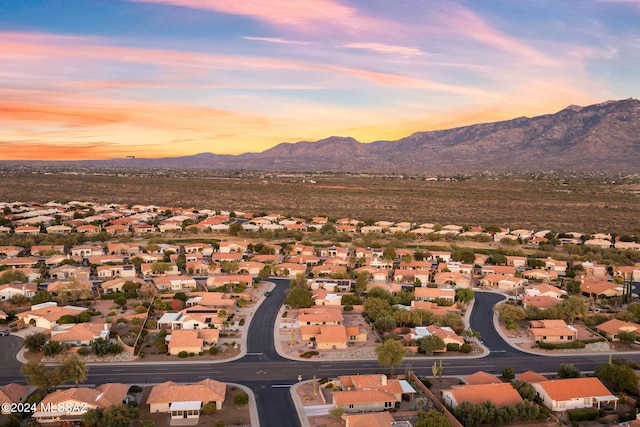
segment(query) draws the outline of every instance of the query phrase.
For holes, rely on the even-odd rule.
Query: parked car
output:
[[[270,291],[266,291],[264,294],[265,297],[267,297],[271,295],[271,292]]]
[[[7,330],[0,330],[0,336],[6,336],[10,335],[9,331]]]

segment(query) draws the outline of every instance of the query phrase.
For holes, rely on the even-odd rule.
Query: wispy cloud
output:
[[[280,44],[305,45],[309,45],[309,42],[302,41],[288,40],[280,38],[264,37],[256,37],[246,36],[242,38],[246,39],[244,40],[257,41]]]
[[[163,4],[249,17],[274,26],[283,27],[299,32],[314,32],[319,28],[340,28],[344,31],[354,31],[359,28],[363,29],[376,24],[380,25],[380,21],[363,16],[354,8],[333,0],[307,0],[303,1],[275,0],[266,1],[262,0],[247,0],[239,1],[217,0],[130,0],[138,2]]]
[[[399,55],[403,57],[411,57],[424,55],[424,53],[418,48],[383,44],[379,43],[349,43],[342,46],[346,48],[367,50],[381,53],[388,54],[392,54]]]

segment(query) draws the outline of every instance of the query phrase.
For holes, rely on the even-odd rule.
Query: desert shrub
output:
[[[569,419],[573,422],[589,421],[594,420],[599,416],[598,410],[594,408],[585,408],[576,410],[569,412]]]
[[[311,350],[313,351],[308,351],[301,354],[300,357],[309,359],[314,356],[319,355],[319,352],[317,351],[315,351]]]
[[[247,393],[243,392],[239,393],[234,397],[234,403],[238,404],[239,405],[244,405],[248,404],[249,400],[249,397]]]
[[[45,356],[53,356],[58,354],[62,351],[63,347],[63,346],[60,342],[56,341],[48,341],[43,347],[43,352]]]
[[[348,312],[353,311],[353,306],[349,305],[345,305],[343,310],[346,312]]]
[[[182,351],[178,353],[178,357],[181,358],[187,358],[188,356],[188,352],[184,351]]]
[[[450,343],[448,344],[447,345],[447,351],[459,351],[460,349],[460,345],[457,343]]]
[[[202,413],[205,415],[210,415],[215,413],[217,409],[216,404],[217,403],[212,402],[208,402],[203,406]]]
[[[135,312],[141,314],[146,312],[147,310],[148,309],[141,305],[135,308]]]
[[[462,344],[464,345],[460,346],[460,352],[466,354],[470,353],[472,348],[471,345],[467,344]]]
[[[85,356],[89,354],[90,353],[90,349],[87,347],[81,347],[77,350],[77,354],[81,356]]]
[[[141,387],[137,385],[133,385],[129,388],[128,393],[136,393],[141,392],[143,391],[142,387]]]
[[[213,347],[209,348],[209,353],[212,355],[217,355],[219,353],[219,349],[216,347]]]

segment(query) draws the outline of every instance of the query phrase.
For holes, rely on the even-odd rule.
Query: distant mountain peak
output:
[[[371,143],[361,143],[349,136],[333,136],[313,142],[282,143],[260,153],[247,153],[235,156],[206,153],[175,158],[153,159],[118,159],[103,161],[66,162],[82,166],[210,169],[227,170],[358,172],[426,174],[495,171],[579,170],[585,172],[607,171],[640,173],[640,101],[630,98],[586,106],[571,105],[556,113],[529,118],[523,117],[497,122],[477,124],[452,129],[415,133],[395,141],[378,141]]]

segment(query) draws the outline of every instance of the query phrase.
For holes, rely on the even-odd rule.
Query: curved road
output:
[[[296,382],[298,374],[307,379],[315,375],[319,378],[358,373],[379,373],[381,369],[375,360],[336,361],[297,361],[282,358],[275,350],[274,339],[274,324],[288,285],[288,280],[272,280],[276,285],[270,297],[265,298],[251,320],[248,333],[247,355],[235,361],[220,363],[183,361],[166,363],[138,362],[115,365],[91,365],[86,384],[99,384],[116,381],[131,384],[154,384],[166,381],[193,382],[206,378],[239,383],[249,387],[254,391],[261,427],[296,427],[300,425],[289,392],[289,387]],[[608,354],[567,355],[560,357],[548,357],[530,354],[510,347],[493,327],[493,305],[503,299],[502,295],[484,292],[476,292],[476,297],[470,319],[470,327],[481,332],[483,342],[490,352],[484,357],[443,358],[444,375],[465,375],[481,370],[498,374],[508,365],[518,372],[532,369],[538,372],[556,372],[560,363],[573,363],[582,371],[592,371],[598,365],[608,361]],[[22,345],[20,337],[1,337],[3,344],[0,353],[0,383],[24,382],[15,355]],[[434,358],[422,357],[407,357],[398,372],[411,369],[419,375],[430,376]],[[631,359],[640,361],[640,355],[631,355]]]

